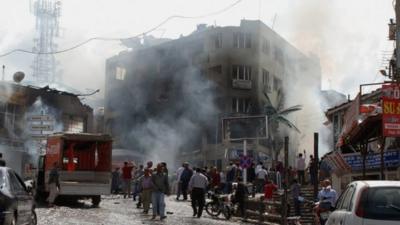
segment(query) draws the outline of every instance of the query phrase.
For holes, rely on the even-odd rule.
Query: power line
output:
[[[140,34],[134,36],[123,38],[113,38],[95,37],[88,39],[73,46],[62,50],[57,51],[45,52],[39,52],[31,51],[23,49],[15,49],[0,55],[0,58],[7,56],[14,53],[19,52],[31,54],[38,54],[45,55],[54,54],[58,54],[70,51],[80,47],[90,42],[95,40],[104,41],[119,41],[132,38],[136,38],[142,36],[143,36],[156,30],[171,20],[176,19],[199,19],[203,18],[217,15],[225,12],[229,10],[239,4],[243,0],[238,0],[223,8],[214,12],[208,13],[203,15],[195,16],[190,16],[174,15],[170,16],[164,20],[156,26]]]

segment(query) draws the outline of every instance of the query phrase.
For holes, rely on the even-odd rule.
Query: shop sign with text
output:
[[[382,86],[382,123],[383,135],[387,137],[400,137],[400,84],[386,84]]]

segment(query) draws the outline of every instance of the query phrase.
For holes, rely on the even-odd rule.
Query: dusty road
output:
[[[192,211],[190,206],[190,202],[177,202],[173,197],[169,197],[166,201],[167,206],[166,209],[167,212],[172,212],[172,214],[167,214],[168,217],[163,221],[158,220],[151,220],[151,215],[143,215],[142,210],[136,208],[136,203],[131,200],[133,199],[124,199],[118,196],[107,196],[103,198],[99,208],[92,208],[90,202],[84,202],[80,204],[63,206],[59,206],[55,208],[37,208],[38,224],[41,225],[83,225],[102,224],[106,225],[110,224],[125,225],[136,225],[149,224],[156,225],[160,224],[165,225],[233,225],[243,224],[236,218],[234,218],[229,221],[224,220],[222,216],[218,219],[212,218],[204,211],[202,219],[192,218]]]

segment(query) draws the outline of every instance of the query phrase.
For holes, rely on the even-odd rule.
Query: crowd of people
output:
[[[124,198],[133,198],[137,203],[137,207],[143,207],[143,213],[148,214],[150,209],[151,204],[153,219],[159,216],[161,220],[166,219],[165,210],[165,197],[175,192],[177,201],[186,201],[190,198],[193,211],[193,216],[200,218],[204,208],[207,191],[212,190],[217,193],[226,194],[232,194],[232,201],[238,204],[239,213],[245,218],[245,202],[249,195],[253,195],[253,197],[258,193],[263,193],[264,199],[268,201],[272,200],[275,191],[283,188],[284,167],[282,162],[277,162],[273,168],[267,168],[262,162],[258,162],[257,165],[253,164],[248,168],[244,169],[237,163],[231,162],[225,169],[220,171],[215,167],[193,167],[185,161],[174,173],[169,175],[174,179],[169,179],[167,164],[164,162],[158,163],[154,169],[153,164],[150,160],[144,167],[143,165],[135,166],[133,163],[125,162],[122,168],[116,168],[112,174],[112,193],[123,193]],[[290,184],[291,194],[293,198],[295,213],[297,215],[301,215],[300,209],[301,201],[301,186],[307,184],[312,184],[316,182],[313,174],[314,160],[311,154],[308,167],[306,167],[304,154],[299,154],[296,160],[296,166],[294,170],[289,166],[288,175]],[[243,176],[246,169],[247,186],[243,182]],[[309,175],[307,181],[306,177],[307,171]]]
[[[158,215],[162,221],[167,217],[165,211],[165,196],[170,195],[170,188],[168,174],[167,164],[163,162],[157,164],[153,169],[153,162],[149,161],[146,166],[140,165],[137,167],[131,162],[126,162],[125,161],[120,173],[120,168],[116,168],[112,173],[112,178],[111,193],[116,194],[122,191],[124,198],[133,198],[134,201],[138,200],[137,207],[143,206],[143,213],[148,214],[150,209],[150,205],[152,205],[152,219],[156,219]]]

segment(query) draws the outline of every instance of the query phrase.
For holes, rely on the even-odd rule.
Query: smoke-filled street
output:
[[[234,218],[227,222],[222,216],[217,219],[213,219],[203,211],[203,217],[199,219],[192,217],[192,210],[190,206],[190,202],[176,201],[172,196],[166,199],[166,205],[167,218],[161,222],[158,218],[155,220],[151,220],[151,212],[147,215],[142,214],[142,209],[136,209],[136,202],[131,201],[133,199],[124,199],[120,196],[108,196],[103,198],[99,208],[92,208],[90,202],[85,202],[75,205],[59,206],[55,208],[37,208],[38,224],[43,225],[85,225],[94,224],[98,225],[102,224],[106,225],[111,224],[131,225],[148,224],[156,225],[158,224],[183,225],[187,224],[198,225],[214,225],[241,224],[238,220],[238,218]]]

